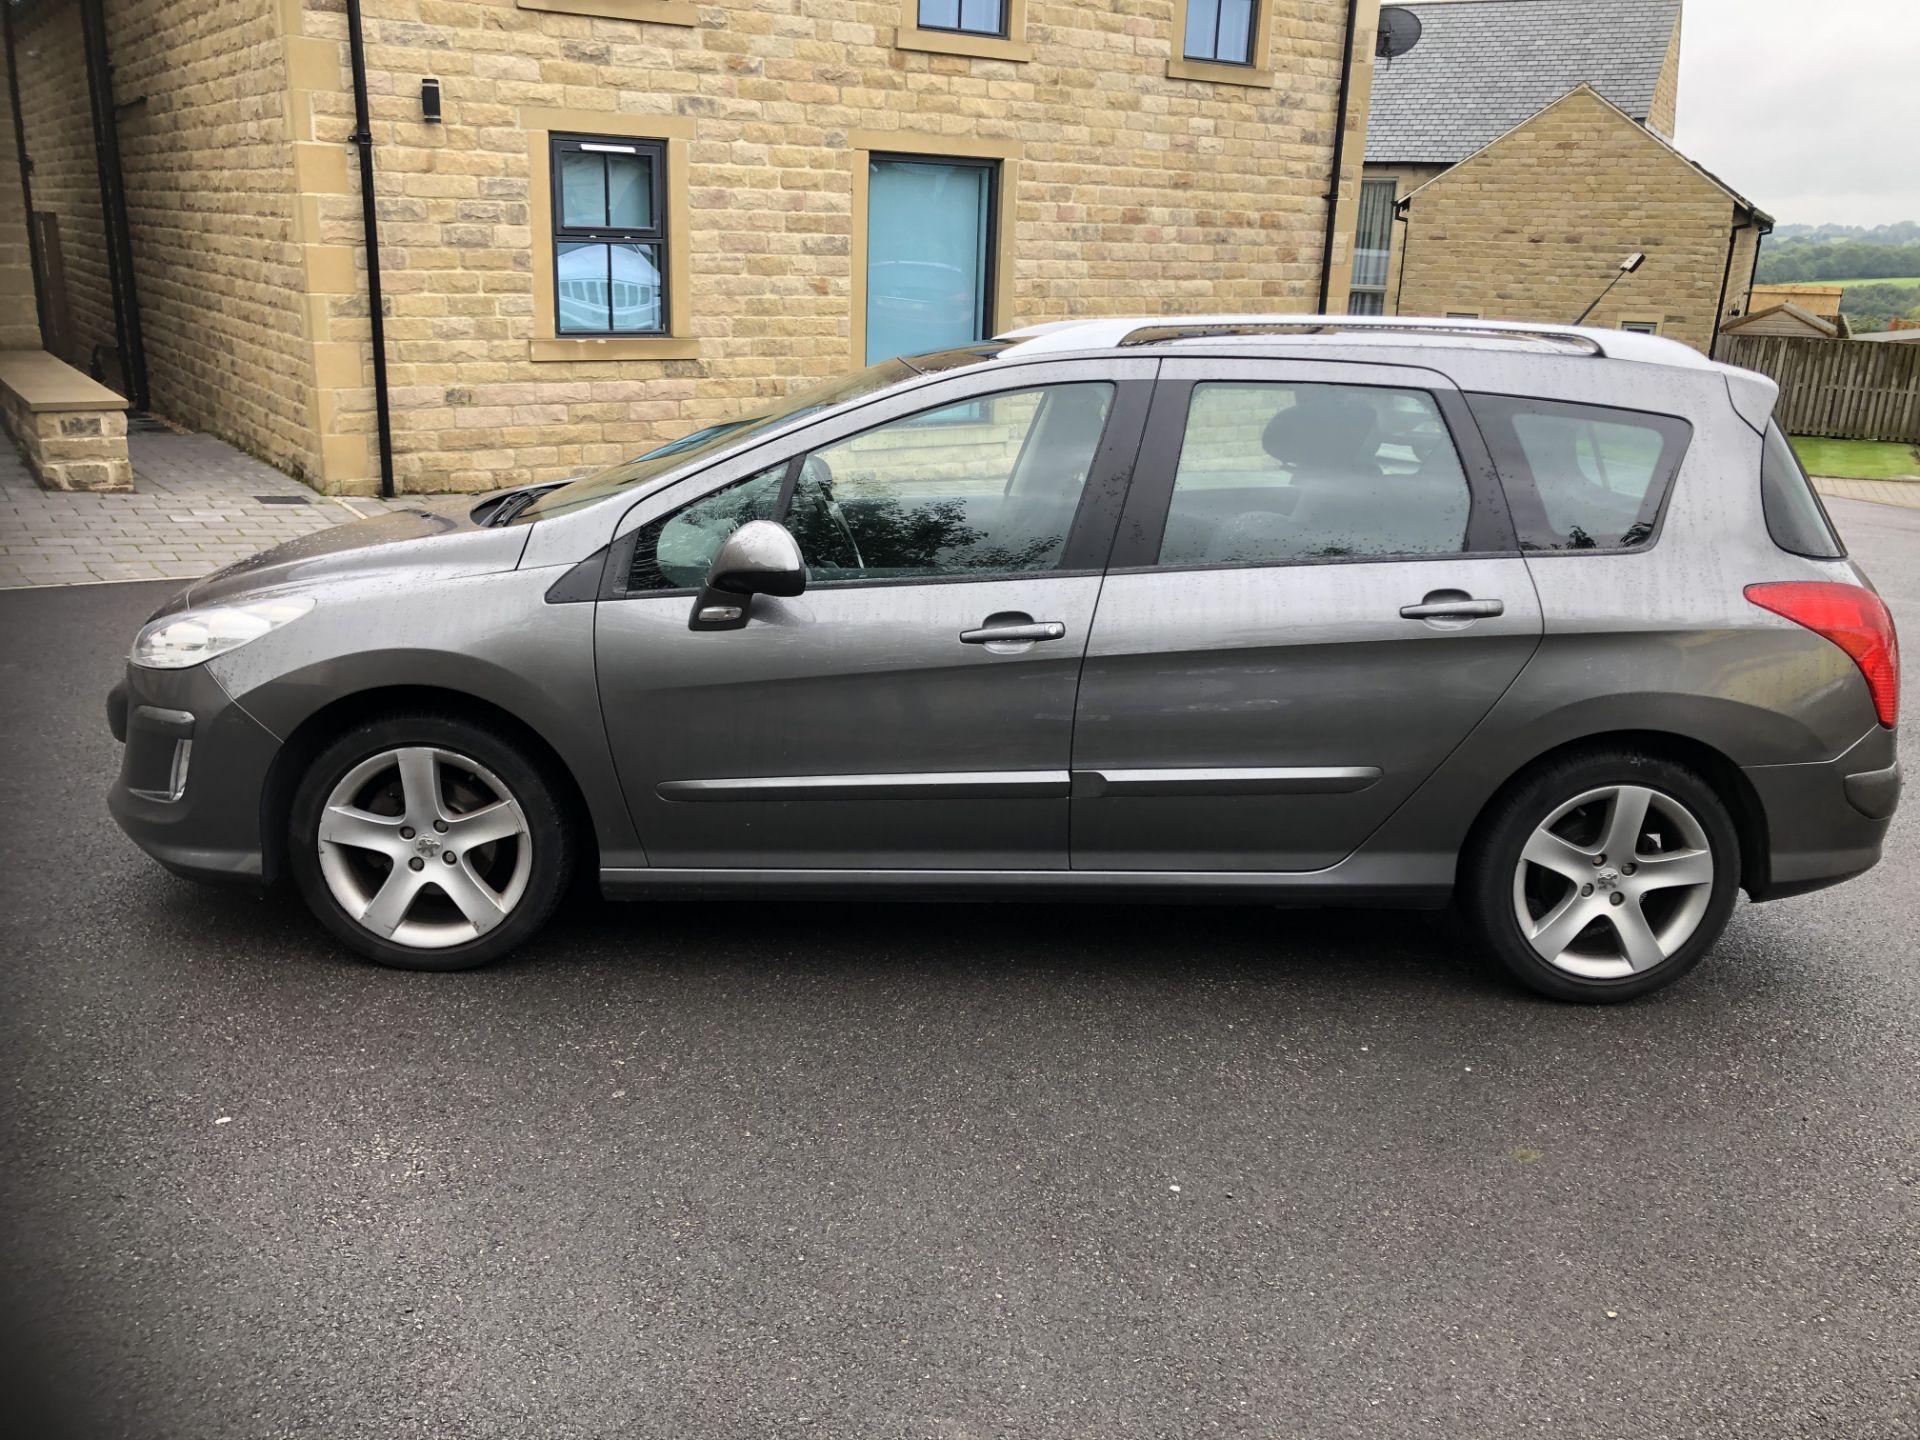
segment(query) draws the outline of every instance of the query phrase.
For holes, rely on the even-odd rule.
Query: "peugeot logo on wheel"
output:
[[[440,850],[442,842],[433,835],[422,835],[416,840],[415,849],[421,857],[430,859]]]

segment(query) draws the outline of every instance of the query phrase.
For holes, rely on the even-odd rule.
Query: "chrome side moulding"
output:
[[[1070,777],[1067,771],[1018,771],[738,778],[664,781],[656,785],[656,794],[664,801],[687,803],[965,798],[1065,798],[1070,792]]]
[[[1381,778],[1381,769],[1368,766],[1283,767],[1174,769],[1162,768],[1074,772],[1076,796],[1083,798],[1170,796],[1255,796],[1354,793],[1367,789]]]

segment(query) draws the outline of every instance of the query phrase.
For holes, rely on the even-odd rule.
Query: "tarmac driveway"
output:
[[[6,835],[0,894],[5,1384],[16,1434],[137,1437],[1328,1436],[1913,1437],[1920,1369],[1920,804],[1907,806],[1880,869],[1839,891],[1738,911],[1720,950],[1675,990],[1614,1010],[1561,1007],[1520,993],[1472,961],[1443,917],[1111,906],[577,905],[516,962],[470,976],[397,975],[360,964],[329,944],[291,896],[205,890],[168,877],[121,838],[101,806],[115,754],[100,704],[127,640],[163,587],[95,586],[0,594]],[[1841,503],[1839,519],[1912,637],[1920,635],[1920,512]]]

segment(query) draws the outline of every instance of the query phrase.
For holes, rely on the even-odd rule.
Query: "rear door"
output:
[[[758,459],[738,461],[643,502],[614,556],[623,594],[600,602],[596,630],[598,678],[607,731],[630,808],[653,867],[703,869],[1065,869],[1073,701],[1108,549],[1150,399],[1154,361],[1064,362],[969,373],[822,422]],[[810,571],[807,591],[790,599],[756,596],[744,629],[694,632],[687,625],[695,591],[722,539],[747,519],[779,519],[794,533]]]
[[[1081,677],[1073,755],[1072,862],[1075,869],[1305,872],[1338,863],[1403,802],[1494,704],[1539,644],[1541,611],[1492,468],[1460,394],[1442,375],[1418,368],[1230,359],[1165,361]]]

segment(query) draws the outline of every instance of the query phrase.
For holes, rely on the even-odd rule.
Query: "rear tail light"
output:
[[[1897,723],[1899,696],[1899,661],[1897,637],[1890,613],[1877,595],[1864,587],[1834,582],[1784,582],[1750,585],[1744,590],[1748,601],[1816,632],[1846,652],[1856,663],[1867,681],[1880,722],[1890,727]]]

